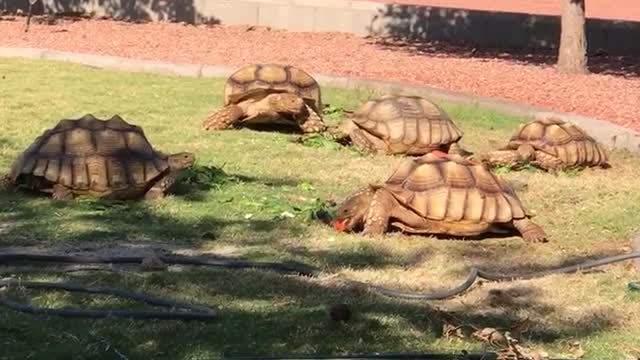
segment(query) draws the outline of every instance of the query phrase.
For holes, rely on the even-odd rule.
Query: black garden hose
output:
[[[15,285],[19,284],[28,287],[97,293],[103,293],[126,297],[162,306],[171,306],[191,310],[191,312],[171,312],[104,311],[63,309],[43,309],[15,303],[0,298],[0,303],[15,310],[35,314],[49,314],[70,317],[102,317],[113,316],[135,318],[190,319],[212,319],[214,310],[204,307],[196,307],[151,297],[147,295],[127,293],[119,290],[87,288],[75,285],[24,282],[9,280],[9,282],[0,282],[0,286]],[[376,293],[390,297],[415,300],[442,300],[462,294],[472,286],[478,278],[493,281],[505,281],[538,278],[553,274],[570,273],[632,259],[640,258],[640,251],[628,254],[613,256],[564,267],[518,275],[493,274],[473,267],[463,283],[451,289],[437,290],[427,293],[407,292],[371,285],[358,281],[346,279],[347,283],[366,287]],[[320,274],[319,270],[309,265],[298,263],[256,262],[233,259],[212,259],[171,255],[157,257],[166,264],[199,265],[238,269],[251,268],[266,269],[305,276],[316,277]],[[12,253],[10,254],[0,254],[0,264],[19,261],[59,262],[80,264],[99,263],[141,263],[145,257],[124,257],[120,256],[104,257],[60,255],[50,255],[27,253]]]
[[[406,292],[369,285],[352,280],[347,281],[370,287],[373,291],[390,297],[415,300],[440,300],[450,298],[460,294],[469,289],[475,282],[479,278],[491,281],[501,281],[524,280],[538,278],[554,274],[567,274],[628,260],[640,258],[640,251],[628,254],[606,257],[601,259],[586,261],[582,263],[549,270],[539,271],[526,274],[516,275],[512,275],[494,274],[472,267],[467,277],[463,283],[453,288],[424,293]]]
[[[304,276],[316,276],[320,270],[306,264],[291,262],[259,262],[225,258],[215,259],[200,257],[194,257],[174,255],[167,256],[158,254],[157,258],[166,264],[195,265],[230,268],[235,269],[253,268],[274,270],[280,272],[296,274]],[[0,254],[0,264],[11,262],[28,261],[53,262],[80,264],[93,264],[106,263],[119,264],[132,263],[139,264],[146,258],[141,256],[107,256],[103,257],[97,256],[65,255],[52,255],[28,253],[7,253],[5,254]]]
[[[221,360],[304,360],[308,359],[343,360],[349,359],[350,360],[386,359],[403,360],[492,360],[499,360],[498,354],[491,352],[473,354],[464,352],[457,354],[440,354],[418,353],[374,353],[347,355],[331,355],[325,356],[321,355],[279,356],[223,356]],[[551,360],[571,360],[569,359],[548,359]]]
[[[415,353],[370,353],[368,354],[340,355],[329,356],[315,355],[287,356],[223,356],[223,360],[287,360],[317,359],[338,360],[347,359],[351,360],[378,359],[387,359],[410,360],[414,359],[427,360],[497,360],[496,354],[492,353],[472,354],[437,354]]]
[[[21,287],[35,289],[60,290],[74,292],[79,292],[110,295],[140,301],[152,305],[178,309],[183,311],[169,311],[165,312],[155,311],[136,311],[57,309],[35,307],[10,301],[0,296],[0,304],[19,312],[41,315],[57,315],[70,318],[101,318],[112,317],[138,319],[168,319],[191,320],[209,320],[215,318],[215,311],[205,306],[192,305],[154,297],[146,294],[129,292],[121,290],[91,287],[60,283],[37,282],[14,280],[0,280],[0,287]]]

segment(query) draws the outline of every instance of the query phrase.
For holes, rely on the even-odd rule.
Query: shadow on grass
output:
[[[195,269],[178,272],[159,272],[137,276],[128,276],[125,281],[108,274],[81,274],[67,277],[66,281],[104,286],[114,286],[166,296],[178,300],[218,306],[219,318],[208,323],[168,321],[90,320],[68,320],[52,317],[39,317],[0,311],[1,331],[27,330],[16,333],[0,352],[21,358],[27,355],[68,356],[79,353],[98,359],[114,358],[114,348],[130,358],[206,358],[213,356],[312,354],[328,354],[374,352],[431,352],[431,343],[443,336],[442,329],[444,324],[503,328],[508,330],[526,319],[519,310],[526,308],[529,315],[528,331],[523,335],[522,343],[529,341],[549,343],[561,338],[605,331],[614,324],[620,315],[611,311],[587,313],[578,317],[563,315],[563,310],[542,303],[540,291],[516,286],[491,294],[482,301],[490,303],[491,309],[472,307],[454,311],[438,310],[425,303],[396,301],[357,290],[304,278],[251,270],[237,271]],[[342,324],[331,321],[327,313],[329,306],[346,300],[352,310],[352,320]],[[88,303],[71,297],[59,297],[48,300],[60,307]],[[480,351],[480,343],[465,341],[450,344],[450,349]],[[125,304],[110,300],[92,301],[91,306],[101,308],[121,308]],[[550,330],[543,321],[550,316],[566,319]],[[46,299],[32,294],[22,300],[40,303]],[[467,341],[474,328],[464,328]],[[87,345],[101,342],[103,346]]]
[[[514,256],[514,249],[507,247],[497,247],[490,250],[484,249],[477,247],[466,247],[460,248],[452,249],[453,256],[457,258],[463,258],[470,261],[473,265],[487,272],[509,275],[522,275],[534,272],[544,272],[569,266],[580,264],[585,262],[622,254],[619,249],[605,249],[586,255],[571,256],[559,262],[544,265],[536,263],[537,259],[525,254],[521,256]],[[465,276],[469,270],[461,269],[455,274],[461,276]],[[584,272],[600,272],[604,270],[598,268],[594,268]],[[505,261],[495,260],[497,259],[504,259]],[[542,247],[548,244],[541,244]]]
[[[406,257],[399,257],[395,256],[390,252],[367,243],[361,243],[356,246],[348,249],[343,248],[339,251],[333,250],[300,249],[293,247],[288,247],[287,252],[309,258],[315,258],[322,262],[327,271],[337,271],[346,266],[352,269],[382,269],[390,267],[403,267],[408,268],[423,262],[433,255],[433,249],[429,248],[422,248]]]
[[[45,196],[33,195],[29,193],[10,191],[1,191],[0,196],[0,232],[4,245],[51,245],[58,242],[73,243],[111,241],[123,241],[147,243],[160,242],[184,243],[198,245],[215,238],[225,227],[249,226],[253,232],[272,232],[278,224],[276,222],[245,219],[222,219],[197,213],[194,217],[174,215],[164,209],[162,203],[155,201],[134,200],[124,201],[110,201],[82,198],[66,202],[54,201]]]

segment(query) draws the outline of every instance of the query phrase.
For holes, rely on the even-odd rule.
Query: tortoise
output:
[[[269,64],[251,64],[237,70],[225,81],[223,107],[209,114],[203,123],[203,129],[208,130],[217,130],[228,129],[243,125],[266,124],[279,124],[296,126],[304,133],[312,133],[324,131],[326,127],[321,116],[323,107],[320,86],[313,77],[303,70],[291,65]]]
[[[582,129],[576,125],[555,117],[545,116],[520,125],[513,134],[506,146],[498,150],[489,152],[485,157],[485,162],[492,166],[510,166],[516,168],[528,163],[545,170],[565,170],[575,168],[595,167],[599,166],[605,168],[609,167],[607,153],[604,147]]]
[[[471,154],[460,147],[458,143],[464,134],[440,107],[424,98],[417,96],[410,96],[387,94],[378,98],[367,101],[355,112],[351,118],[343,122],[337,129],[333,129],[334,137],[340,142],[348,142],[347,137],[356,147],[369,152],[381,152],[391,154],[423,155],[434,150],[457,154],[466,156]]]
[[[382,185],[370,184],[350,195],[338,209],[332,225],[339,231],[356,232],[362,230],[364,235],[381,235],[391,226],[410,234],[428,234],[473,237],[490,232],[508,234],[513,234],[515,229],[528,242],[547,242],[547,235],[541,227],[530,220],[532,215],[526,210],[515,192],[506,181],[496,175],[484,164],[453,154],[447,154],[441,151],[434,151],[420,157],[410,159],[402,163]]]
[[[191,166],[195,160],[194,154],[186,152],[166,155],[153,149],[140,126],[129,124],[117,114],[107,120],[99,119],[90,114],[77,119],[63,119],[54,127],[43,132],[13,163],[8,179],[13,187],[24,188],[50,194],[54,199],[65,200],[71,199],[78,195],[86,195],[108,199],[125,199],[143,196],[147,199],[161,198],[172,191],[180,171]]]

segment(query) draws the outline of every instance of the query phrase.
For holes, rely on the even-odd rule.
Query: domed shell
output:
[[[38,179],[44,179],[51,183],[63,185],[72,189],[96,192],[102,192],[129,187],[142,187],[168,169],[167,157],[154,150],[140,127],[129,124],[117,115],[108,120],[102,120],[88,114],[78,119],[63,119],[54,128],[47,130],[34,141],[12,164],[11,177],[14,183],[20,183],[24,177],[30,175]],[[35,188],[45,185],[36,182]]]
[[[558,158],[568,165],[597,165],[605,163],[609,160],[605,148],[589,135],[582,129],[574,124],[562,120],[557,118],[549,117],[537,119],[519,126],[512,136],[507,146],[507,149],[516,149],[523,144],[530,144],[536,149],[552,155]]]
[[[323,107],[321,99],[321,93],[319,84],[313,77],[303,70],[291,65],[269,64],[251,64],[239,69],[228,78],[225,84],[224,93],[224,106],[237,103],[248,98],[257,93],[263,93],[266,91],[280,91],[293,93],[298,95],[304,99],[318,114]]]
[[[504,223],[529,216],[526,210],[512,188],[504,181],[481,164],[474,163],[459,156],[436,155],[430,153],[422,157],[404,162],[399,167],[388,179],[385,183],[385,188],[389,190],[400,203],[426,218],[436,220],[477,223],[481,222],[494,223]]]
[[[416,147],[424,147],[451,144],[460,140],[463,133],[451,120],[443,110],[435,104],[421,97],[415,96],[387,95],[368,101],[354,114],[353,121],[359,126],[375,136],[392,144],[412,145]]]

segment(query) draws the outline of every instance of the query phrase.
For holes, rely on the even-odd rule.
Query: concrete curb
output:
[[[409,95],[419,95],[432,100],[447,102],[502,112],[507,114],[529,118],[547,115],[552,115],[574,123],[587,131],[598,141],[611,148],[623,149],[640,154],[640,133],[605,121],[580,115],[563,113],[493,98],[475,96],[470,94],[453,92],[425,86],[412,85],[396,82],[334,76],[311,73],[322,86],[348,88],[364,88],[383,93],[401,93]],[[235,71],[235,67],[205,65],[195,64],[176,64],[165,62],[141,60],[120,57],[85,54],[44,49],[30,48],[16,48],[0,47],[0,58],[15,58],[40,59],[71,62],[97,68],[178,76],[203,78],[220,77],[227,77]]]

